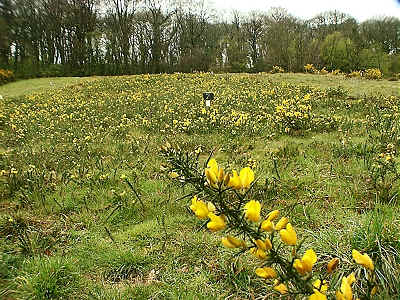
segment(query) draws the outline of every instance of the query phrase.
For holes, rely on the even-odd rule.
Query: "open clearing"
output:
[[[257,261],[250,255],[233,258],[234,250],[224,248],[220,242],[222,234],[211,234],[189,210],[190,198],[181,198],[191,191],[171,179],[161,166],[166,164],[159,150],[166,142],[187,152],[198,152],[202,165],[212,151],[219,163],[228,169],[239,169],[250,164],[257,178],[250,197],[263,203],[263,215],[274,209],[289,217],[299,236],[305,239],[302,250],[312,246],[318,255],[317,269],[322,270],[333,256],[341,259],[340,269],[332,280],[331,297],[340,285],[340,278],[353,270],[359,276],[363,270],[352,264],[351,249],[358,249],[369,254],[374,261],[382,297],[397,299],[400,290],[399,269],[400,233],[398,195],[400,129],[399,125],[400,83],[307,74],[198,74],[148,75],[88,78],[57,78],[22,81],[0,87],[0,178],[0,299],[160,299],[271,298],[273,292],[254,272]],[[216,96],[209,109],[204,106],[202,92],[213,91]]]

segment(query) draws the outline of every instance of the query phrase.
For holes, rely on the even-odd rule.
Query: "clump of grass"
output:
[[[23,265],[21,274],[15,278],[15,289],[12,293],[19,299],[29,299],[36,300],[73,298],[80,289],[81,289],[79,275],[73,261],[64,259],[58,257],[54,258],[48,257],[38,257],[28,261]]]
[[[356,228],[351,239],[351,244],[353,248],[360,249],[370,254],[373,259],[376,263],[376,274],[380,285],[385,287],[390,294],[394,295],[399,292],[400,278],[400,272],[398,268],[400,261],[400,234],[398,230],[399,221],[396,218],[395,208],[379,206],[366,214],[361,225]]]

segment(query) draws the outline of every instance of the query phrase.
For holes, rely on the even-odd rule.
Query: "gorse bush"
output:
[[[273,66],[272,70],[270,72],[271,74],[280,73],[284,73],[285,71],[286,70],[282,67],[278,66]]]
[[[359,273],[358,278],[352,273],[341,278],[340,288],[334,291],[338,278],[332,276],[340,263],[339,258],[334,258],[326,265],[325,269],[317,270],[314,266],[318,260],[318,255],[312,248],[304,249],[303,242],[298,235],[294,225],[290,223],[290,215],[280,216],[281,210],[274,210],[267,213],[263,211],[262,203],[257,200],[252,200],[252,188],[255,184],[255,175],[251,167],[244,167],[239,172],[232,170],[228,172],[221,167],[214,158],[209,157],[205,164],[204,171],[195,167],[200,165],[198,161],[199,155],[195,153],[189,153],[173,147],[168,143],[160,149],[168,164],[167,170],[170,177],[184,184],[190,184],[193,190],[188,196],[192,196],[190,208],[197,218],[204,221],[207,228],[212,232],[224,232],[221,242],[226,248],[236,249],[238,256],[249,252],[257,261],[258,267],[254,270],[257,276],[265,280],[266,288],[280,295],[303,295],[312,300],[325,300],[331,295],[335,295],[337,300],[344,300],[353,299],[353,295],[366,299],[370,299],[376,294],[378,289],[376,280],[374,263],[368,254],[353,249],[352,254],[353,260],[364,268],[364,272]],[[357,291],[352,289],[355,281],[360,281],[368,288]]]
[[[381,71],[380,70],[376,68],[371,68],[373,69],[366,69],[363,75],[366,79],[368,79],[377,80],[382,79],[383,75]]]
[[[15,79],[13,71],[9,70],[0,69],[0,85],[5,84],[9,82],[14,81]]]

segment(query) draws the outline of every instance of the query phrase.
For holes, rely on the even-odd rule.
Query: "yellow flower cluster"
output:
[[[223,184],[224,186],[232,188],[236,190],[245,190],[249,189],[251,184],[254,180],[254,173],[250,167],[246,167],[242,169],[238,175],[237,171],[233,170],[231,174],[225,173],[223,169],[219,167],[217,161],[213,158],[209,160],[209,161],[205,170],[205,174],[207,181],[212,187],[217,188],[221,188]]]
[[[224,215],[215,215],[214,213],[216,210],[215,206],[210,202],[209,201],[206,205],[202,200],[198,200],[197,196],[192,197],[192,203],[190,207],[190,208],[195,214],[199,219],[204,219],[209,218],[210,220],[207,224],[207,228],[208,228],[213,232],[214,232],[225,229],[226,226],[225,217]]]

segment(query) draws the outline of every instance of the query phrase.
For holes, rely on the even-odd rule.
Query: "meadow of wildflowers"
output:
[[[282,73],[275,74],[212,74],[208,73],[103,77],[59,89],[0,99],[0,298],[11,299],[365,299],[393,299],[399,296],[400,226],[398,198],[400,176],[398,150],[400,143],[399,112],[400,96],[380,89],[357,95],[340,86],[307,85],[273,80]],[[216,95],[209,108],[203,101],[202,92],[212,92]],[[314,78],[327,78],[331,75],[308,75]],[[311,64],[305,69],[315,74]]]

